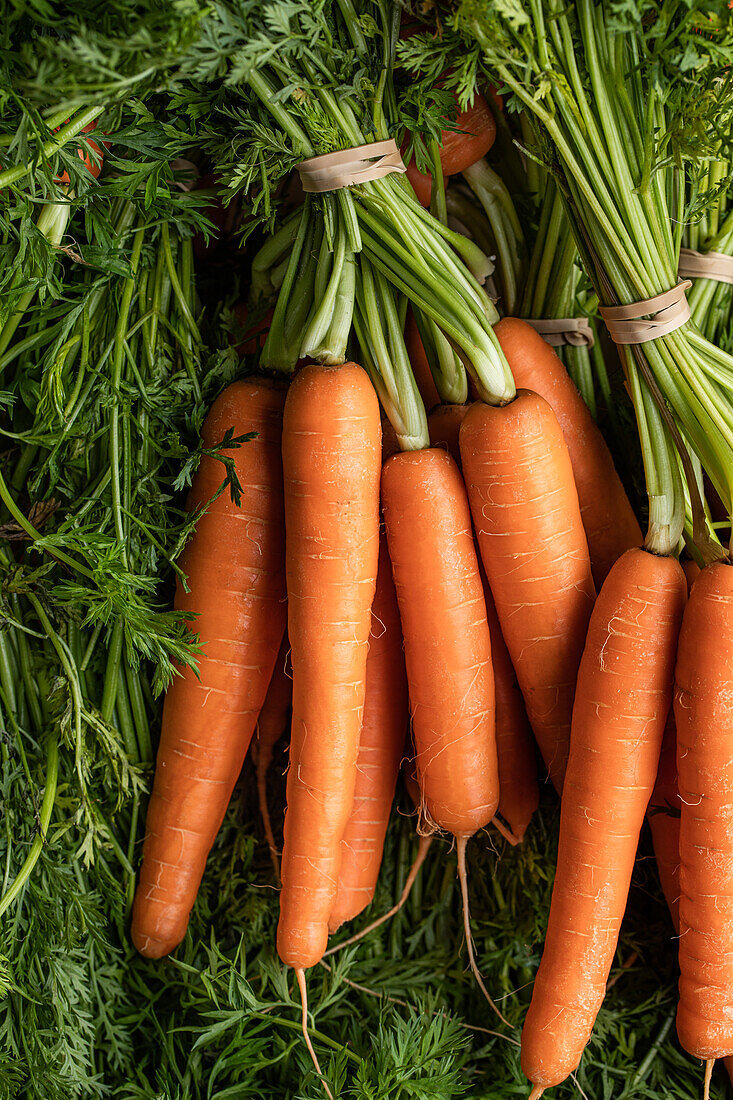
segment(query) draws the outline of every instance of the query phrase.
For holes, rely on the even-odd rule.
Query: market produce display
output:
[[[733,72],[733,8],[724,0],[435,0],[211,0],[40,0],[10,5],[0,31],[0,254],[0,792],[0,1098],[198,1100],[291,1097],[367,1100],[703,1098],[730,1096],[733,1080]]]

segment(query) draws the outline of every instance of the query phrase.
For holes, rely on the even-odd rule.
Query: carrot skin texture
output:
[[[520,390],[512,403],[500,409],[476,402],[465,416],[459,435],[464,474],[479,546],[503,634],[526,705],[528,717],[554,785],[561,791],[567,760],[575,683],[595,594],[585,533],[582,525],[570,459],[559,424],[547,402],[532,391]]]
[[[517,387],[535,391],[548,402],[558,420],[569,451],[596,587],[600,588],[613,563],[628,549],[642,546],[643,535],[604,439],[588,408],[554,349],[528,323],[508,316],[497,323],[494,330],[511,368]]]
[[[283,882],[277,940],[281,961],[298,969],[317,964],[326,949],[329,919],[335,896],[343,835],[353,803],[357,756],[364,703],[367,655],[378,562],[381,453],[380,413],[377,398],[366,372],[354,362],[335,367],[305,366],[291,383],[284,413],[283,458],[285,493],[288,624],[293,672],[293,711],[281,873]]]
[[[545,946],[522,1036],[522,1070],[532,1083],[546,1088],[560,1083],[577,1067],[604,996],[626,902],[640,832],[655,780],[664,727],[672,696],[676,644],[685,600],[685,578],[677,561],[636,549],[627,551],[612,568],[598,598],[591,620],[578,676],[569,760],[562,801],[558,858]]]
[[[243,493],[239,509],[225,489],[202,516],[180,560],[191,591],[178,585],[174,607],[200,616],[192,623],[203,644],[198,676],[185,668],[167,691],[140,874],[133,909],[131,935],[137,950],[149,957],[163,957],[183,939],[208,856],[241,769],[270,680],[285,625],[284,525],[282,471],[280,453],[285,388],[260,380],[233,383],[215,402],[201,431],[205,447],[217,445],[231,426],[237,435],[256,430],[259,435],[232,452]],[[221,462],[203,454],[189,497],[188,509],[203,507],[216,493],[225,477]]]
[[[683,620],[678,651],[674,708],[677,731],[677,764],[681,808],[680,831],[680,931],[679,948],[680,975],[677,1029],[682,1046],[694,1057],[713,1059],[733,1054],[733,877],[733,722],[730,717],[733,694],[733,567],[718,562],[703,569],[693,586]]]
[[[405,744],[408,721],[408,697],[401,625],[386,543],[382,537],[366,670],[366,691],[357,765],[353,807],[341,841],[341,859],[337,891],[329,921],[329,929],[332,933],[342,924],[360,914],[373,899],[382,859],[383,847]]]
[[[511,835],[506,838],[521,843],[531,819],[539,804],[540,795],[537,774],[536,745],[514,669],[501,630],[493,598],[487,582],[485,589],[487,616],[490,631],[495,690],[495,722],[500,794],[497,814],[509,827]]]
[[[382,500],[390,555],[403,632],[418,777],[425,810],[432,823],[458,837],[469,837],[492,819],[498,803],[498,773],[494,725],[494,691],[489,630],[466,493],[458,466],[446,452],[434,448],[395,455],[385,463],[382,478]]]
[[[539,804],[535,742],[510,656],[504,640],[489,585],[479,560],[490,632],[495,690],[495,723],[500,793],[498,816],[510,826],[509,836],[502,827],[502,833],[513,843],[521,842],[531,819]],[[432,446],[445,448],[460,467],[461,463],[459,440],[460,428],[470,405],[445,404],[436,406],[428,415],[428,427]]]

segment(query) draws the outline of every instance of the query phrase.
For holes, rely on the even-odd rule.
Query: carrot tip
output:
[[[703,1100],[709,1100],[710,1092],[710,1088],[713,1068],[715,1063],[715,1058],[705,1060],[705,1066]]]
[[[492,820],[492,824],[504,839],[513,846],[517,846],[521,843],[522,837],[517,837],[502,821],[497,815]]]
[[[325,1079],[320,1066],[318,1058],[312,1044],[308,1030],[308,1015],[307,994],[305,974],[303,968],[296,968],[295,972],[301,998],[302,1012],[302,1030],[305,1043],[316,1071],[322,1082],[324,1090],[330,1100],[334,1100],[333,1095]]]
[[[534,1085],[528,1099],[529,1100],[538,1100],[544,1093],[544,1087],[536,1085]]]

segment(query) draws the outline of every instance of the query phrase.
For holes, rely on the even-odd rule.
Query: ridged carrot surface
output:
[[[497,323],[494,330],[512,371],[516,387],[535,391],[548,402],[558,420],[569,451],[596,587],[600,587],[612,565],[626,549],[642,546],[643,536],[607,445],[589,410],[556,352],[529,324],[516,318],[506,317]]]
[[[366,692],[362,727],[358,753],[353,807],[341,843],[341,860],[336,894],[329,921],[329,929],[333,932],[343,923],[354,918],[372,901],[381,865],[384,841],[392,807],[400,763],[403,758],[409,718],[407,685],[400,619],[385,538],[380,543],[379,563],[366,670]]]
[[[382,479],[382,499],[390,554],[403,631],[418,776],[425,810],[436,825],[458,837],[468,837],[491,820],[498,804],[498,776],[494,723],[494,694],[490,638],[467,497],[458,466],[447,453],[436,448],[395,455],[385,463]]]
[[[525,701],[528,716],[554,785],[560,791],[567,761],[575,681],[595,594],[588,551],[568,451],[558,422],[547,402],[532,391],[520,390],[512,403],[500,409],[476,402],[467,413],[459,434],[464,476],[480,550],[502,630]]]
[[[485,573],[481,570],[491,642],[495,692],[495,722],[500,794],[497,816],[494,823],[511,843],[521,842],[527,827],[539,803],[539,792],[535,743],[516,675],[501,630],[493,598]],[[448,451],[460,467],[461,463],[459,440],[460,429],[470,405],[442,404],[432,409],[427,417],[431,445]]]
[[[680,832],[680,934],[679,947],[680,976],[677,1028],[682,1046],[694,1057],[710,1060],[733,1054],[733,726],[731,703],[733,699],[733,567],[725,562],[705,566],[693,586],[683,620],[676,668],[675,719],[677,727],[677,764],[681,809]]]
[[[639,835],[655,781],[664,728],[672,696],[676,645],[686,592],[685,577],[677,561],[638,549],[627,551],[611,569],[593,611],[578,676],[569,759],[562,800],[558,856],[546,941],[522,1035],[522,1071],[540,1089],[560,1083],[577,1067],[602,1003],[626,904]]]
[[[379,404],[366,372],[353,362],[334,367],[306,366],[295,376],[288,393],[283,424],[283,459],[287,545],[288,628],[293,672],[293,707],[282,864],[282,887],[277,942],[281,960],[299,970],[317,963],[325,951],[340,862],[341,840],[353,805],[356,765],[365,695],[367,654],[378,562],[381,437]]]
[[[258,436],[231,452],[242,488],[241,506],[235,506],[227,489],[219,495],[201,519],[180,560],[190,591],[178,584],[175,608],[198,615],[193,624],[202,645],[198,676],[186,668],[167,691],[140,873],[132,917],[132,939],[140,953],[155,958],[169,953],[183,938],[209,853],[241,769],[270,680],[285,625],[284,529],[282,469],[280,457],[284,388],[262,381],[234,382],[216,401],[202,429],[203,444],[210,449],[220,443],[229,427],[237,435],[256,431]],[[204,454],[193,483],[187,506],[197,510],[214,497],[225,477],[222,463]]]

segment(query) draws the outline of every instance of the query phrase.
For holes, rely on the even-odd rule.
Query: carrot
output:
[[[242,358],[246,355],[254,355],[259,353],[263,348],[272,322],[273,310],[269,309],[258,321],[251,323],[249,319],[249,310],[247,304],[243,301],[239,301],[233,308],[234,317],[238,327],[244,332],[240,338],[232,338],[237,355]]]
[[[569,759],[562,800],[558,857],[546,941],[522,1035],[522,1067],[538,1098],[544,1088],[560,1083],[577,1067],[604,996],[626,902],[640,832],[654,784],[666,717],[671,703],[676,645],[685,599],[685,578],[677,561],[637,549],[628,550],[611,569],[594,608],[578,675]]]
[[[407,314],[404,337],[410,363],[419,391],[427,410],[440,402],[439,396],[429,363],[412,310],[410,309]]]
[[[494,330],[511,368],[517,387],[533,390],[548,402],[559,422],[570,456],[596,587],[600,588],[611,566],[625,550],[642,544],[642,533],[603,437],[581,396],[556,353],[530,325],[516,318],[508,317],[499,321]]]
[[[493,145],[496,137],[496,121],[487,100],[480,93],[476,93],[472,103],[464,110],[458,109],[458,99],[454,96],[457,114],[453,130],[442,130],[439,140],[439,154],[444,177],[459,173],[483,158]],[[407,165],[407,177],[414,189],[420,203],[427,208],[430,204],[432,189],[432,174],[420,172],[411,157]]]
[[[277,942],[280,959],[300,972],[318,962],[325,951],[341,856],[341,840],[352,808],[365,687],[367,654],[378,561],[381,451],[380,413],[377,398],[365,371],[353,362],[336,367],[306,366],[293,379],[286,402],[283,432],[283,457],[287,543],[288,624],[293,668],[293,709],[282,866],[282,890]]]
[[[665,728],[656,780],[647,814],[661,886],[675,929],[679,930],[679,842],[681,805],[678,791],[676,758],[677,738],[673,711],[670,710]]]
[[[267,799],[267,776],[273,757],[275,745],[286,728],[288,715],[292,700],[292,677],[287,668],[289,652],[289,640],[286,632],[283,638],[263,706],[257,721],[257,734],[252,746],[256,760],[256,772],[259,808],[277,882],[280,883],[279,855],[274,836]]]
[[[511,844],[518,844],[523,838],[530,820],[539,803],[535,744],[516,676],[502,633],[488,581],[481,570],[491,642],[495,690],[495,725],[498,761],[500,798],[494,825]],[[465,405],[438,405],[428,414],[428,426],[432,445],[445,448],[460,465],[459,431],[469,407]]]
[[[504,640],[490,588],[486,582],[485,595],[488,622],[490,631],[495,690],[495,722],[499,777],[499,804],[493,823],[505,839],[514,845],[521,843],[531,819],[539,804],[539,791],[535,742],[508,649]]]
[[[656,781],[647,816],[652,836],[652,841],[663,893],[669,908],[675,930],[679,932],[679,841],[681,806],[678,789],[676,756],[677,748],[677,734],[673,710],[670,709],[665,728]],[[689,591],[700,570],[694,561],[686,560],[681,562]]]
[[[428,428],[431,446],[444,449],[451,455],[460,468],[461,462],[459,443],[459,434],[461,425],[469,407],[465,404],[435,404],[428,413]]]
[[[503,634],[521,688],[532,728],[556,789],[561,790],[567,759],[575,680],[595,595],[587,547],[568,452],[558,423],[549,405],[538,395],[522,389],[512,403],[502,408],[475,403],[466,415],[459,435],[463,468],[480,549]]]
[[[498,803],[498,772],[494,727],[494,695],[490,638],[467,497],[458,466],[446,452],[431,448],[394,455],[385,464],[382,477],[382,503],[403,632],[418,775],[425,815],[432,824],[456,836],[459,873],[464,903],[464,919],[469,961],[485,996],[491,1003],[474,959],[467,900],[465,853],[468,838],[493,819]]]
[[[730,867],[733,862],[733,724],[731,717],[733,679],[733,568],[725,561],[706,566],[693,585],[684,615],[678,650],[674,707],[678,738],[677,759],[681,807],[680,830],[680,929],[679,950],[680,976],[677,1028],[681,1044],[692,1056],[706,1060],[706,1096],[713,1060],[733,1054],[733,940],[729,916],[731,891]]]
[[[325,951],[326,957],[360,941],[377,928],[393,918],[404,907],[434,839],[434,834],[419,834],[422,815],[421,808],[422,799],[414,768],[414,761],[403,761],[402,774],[405,786],[418,814],[418,850],[405,880],[404,886],[396,903],[387,911],[352,936]]]
[[[153,791],[148,809],[147,832],[132,918],[132,939],[139,952],[152,958],[168,954],[183,938],[208,856],[242,766],[269,683],[285,625],[285,600],[283,492],[280,453],[284,388],[261,380],[234,383],[216,400],[201,431],[204,447],[214,448],[232,426],[236,434],[256,431],[257,436],[232,453],[243,492],[239,508],[226,492],[221,493],[201,517],[180,561],[191,591],[178,584],[175,607],[194,616],[202,647],[198,676],[188,667],[176,678],[166,694]],[[223,479],[223,466],[215,458],[204,453],[189,496],[188,509],[200,509],[217,493]]]
[[[371,613],[372,622],[366,670],[366,693],[358,756],[353,807],[341,841],[341,860],[336,893],[329,920],[329,931],[333,931],[359,914],[372,901],[380,868],[385,837],[404,748],[408,722],[408,697],[400,621],[386,543],[383,538],[380,544],[379,563],[375,595]]]
[[[90,138],[83,148],[80,144],[77,149],[77,154],[94,179],[98,178],[102,170],[104,155],[104,151],[110,147],[110,142],[103,141],[104,150],[95,140]],[[82,135],[87,135],[96,130],[99,121],[95,119],[80,131]],[[70,184],[69,173],[65,170],[57,178],[57,182],[61,184]]]

